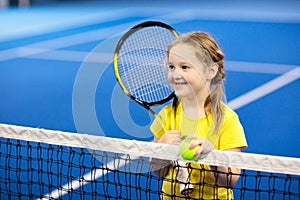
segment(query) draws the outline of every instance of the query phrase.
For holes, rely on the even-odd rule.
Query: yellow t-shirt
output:
[[[209,130],[212,119],[210,114],[209,114],[198,119],[189,118],[182,110],[182,105],[180,101],[176,113],[176,118],[171,104],[163,108],[158,115],[161,120],[154,120],[150,128],[154,135],[159,138],[164,134],[164,130],[180,130],[182,138],[190,134],[194,134],[207,139],[212,142],[217,150],[223,150],[240,147],[247,148],[247,144],[243,128],[236,113],[226,105],[224,105],[224,121],[222,126],[221,126],[219,134],[208,135]],[[189,195],[189,197],[197,199],[233,199],[233,195],[230,188],[220,187],[213,187],[215,183],[213,175],[207,171],[211,168],[207,165],[203,165],[192,163],[187,163],[190,174],[190,180],[194,187],[194,192]],[[177,199],[185,199],[187,198],[179,193],[179,186],[176,181],[176,174],[173,168],[171,166],[169,172],[165,179],[162,187],[163,195],[163,199],[174,199],[174,194],[178,197]],[[161,126],[163,122],[164,127]]]

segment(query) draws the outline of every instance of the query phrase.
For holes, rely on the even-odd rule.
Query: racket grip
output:
[[[194,188],[190,181],[190,176],[188,170],[185,168],[186,164],[185,162],[181,161],[174,161],[173,164],[174,168],[175,166],[176,173],[176,177],[179,183],[180,194],[185,195],[191,194],[194,190]]]

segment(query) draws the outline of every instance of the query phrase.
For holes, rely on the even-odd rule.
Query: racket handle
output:
[[[179,161],[174,161],[173,164],[173,166],[175,166],[176,173],[176,177],[179,182],[179,186],[180,192],[182,195],[186,195],[190,194],[194,191],[194,187],[193,186],[190,182],[190,179],[188,170],[185,168],[186,164],[185,162]]]

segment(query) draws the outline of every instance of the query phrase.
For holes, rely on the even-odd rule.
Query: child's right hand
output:
[[[195,156],[197,156],[201,154],[206,154],[213,150],[214,149],[214,145],[208,140],[204,138],[198,136],[194,134],[192,134],[188,135],[185,139],[186,140],[194,139],[193,143],[190,145],[190,149],[191,149],[199,145],[201,146],[197,152],[196,151]]]
[[[178,130],[168,130],[170,131],[166,131],[158,141],[158,143],[162,143],[171,144],[179,145],[181,141],[180,135],[180,131]]]

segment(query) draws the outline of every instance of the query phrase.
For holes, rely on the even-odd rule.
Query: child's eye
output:
[[[189,70],[187,69],[191,68],[185,65],[184,65],[180,67],[184,70]]]
[[[174,70],[176,68],[172,65],[169,65],[169,70]]]

